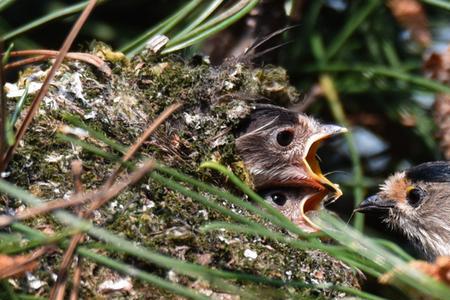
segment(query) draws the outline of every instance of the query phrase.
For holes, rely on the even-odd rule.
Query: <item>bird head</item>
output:
[[[315,232],[319,230],[312,220],[313,214],[323,207],[324,199],[329,196],[328,191],[324,190],[319,191],[313,188],[300,186],[298,187],[285,187],[262,190],[260,193],[266,201],[270,203],[289,219],[306,232]]]
[[[382,184],[378,193],[365,199],[355,211],[365,213],[373,212],[383,213],[384,221],[391,227],[401,231],[430,258],[439,255],[450,255],[450,162],[438,161],[425,163],[395,174],[391,176]]]
[[[280,190],[286,199],[285,203],[272,201],[277,208],[301,227],[309,231],[316,228],[311,222],[306,221],[305,208],[317,209],[324,198],[332,201],[340,197],[342,193],[338,185],[331,182],[322,174],[316,153],[321,142],[333,136],[347,131],[345,128],[333,125],[324,125],[310,117],[276,106],[259,104],[254,109],[247,120],[243,125],[240,136],[236,140],[236,148],[251,176],[256,190],[266,195],[281,195]],[[303,226],[306,222],[309,226]]]

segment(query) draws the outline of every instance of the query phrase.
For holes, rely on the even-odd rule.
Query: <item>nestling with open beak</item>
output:
[[[322,174],[316,155],[320,143],[330,137],[348,131],[344,128],[333,125],[324,125],[310,117],[277,106],[258,104],[243,127],[243,131],[236,141],[236,147],[252,177],[255,188],[286,216],[306,231],[316,231],[317,227],[309,220],[306,214],[308,211],[320,209],[324,199],[334,201],[343,194],[338,185],[331,182]]]
[[[384,213],[383,221],[392,228],[400,230],[430,259],[439,256],[450,255],[450,163],[442,161],[424,163],[393,175],[389,177],[381,187],[380,192],[364,200],[355,211],[366,213],[371,212]]]

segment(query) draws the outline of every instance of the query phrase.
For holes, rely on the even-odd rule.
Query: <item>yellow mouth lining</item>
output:
[[[331,197],[333,201],[339,198],[342,194],[342,192],[337,184],[333,183],[324,176],[321,170],[319,162],[316,156],[317,151],[320,145],[325,140],[332,136],[330,135],[323,135],[316,138],[309,146],[306,157],[303,160],[305,166],[310,176],[315,180],[319,182],[324,186],[324,190],[318,192],[302,200],[300,204],[301,216],[303,219],[299,225],[303,225],[302,228],[310,232],[315,232],[320,230],[308,217],[307,212],[318,210],[322,208],[323,199],[329,194],[330,190],[335,194]]]
[[[323,200],[327,195],[328,191],[324,190],[316,193],[311,196],[304,199],[300,202],[301,219],[297,224],[304,230],[308,232],[316,232],[320,230],[310,219],[306,214],[311,211],[315,211],[321,209],[322,205],[321,204]]]
[[[324,176],[321,170],[319,162],[316,156],[317,151],[321,143],[325,140],[331,137],[330,135],[324,135],[320,136],[309,145],[306,157],[302,160],[310,176],[315,180],[319,182],[328,190],[332,190],[334,193],[335,199],[339,198],[343,194],[339,187],[339,185],[333,183],[328,179]]]

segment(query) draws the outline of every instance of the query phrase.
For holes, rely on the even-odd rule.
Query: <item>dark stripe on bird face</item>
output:
[[[411,168],[406,171],[406,178],[407,178],[414,182],[420,181],[429,182],[450,182],[450,163],[445,161],[437,161],[433,162],[427,162]]]
[[[256,104],[254,109],[247,120],[243,122],[242,127],[242,132],[243,134],[252,132],[260,128],[263,128],[269,124],[269,128],[277,128],[285,126],[292,126],[299,123],[298,114],[281,107],[276,106],[267,104]]]

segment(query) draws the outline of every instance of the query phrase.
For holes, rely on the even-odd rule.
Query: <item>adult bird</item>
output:
[[[383,213],[383,220],[390,227],[399,230],[431,259],[437,256],[450,255],[450,163],[445,161],[437,161],[424,163],[404,171],[398,172],[388,178],[382,185],[378,193],[365,199],[355,211],[366,213],[372,212]]]

